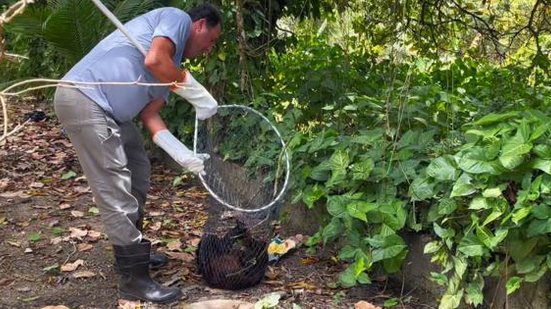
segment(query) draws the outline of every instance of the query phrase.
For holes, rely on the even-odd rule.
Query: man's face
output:
[[[192,31],[188,40],[185,47],[184,58],[192,59],[204,54],[208,54],[213,48],[219,37],[221,33],[221,28],[220,24],[217,25],[211,28],[208,27],[205,19],[201,19],[196,21],[192,23]]]

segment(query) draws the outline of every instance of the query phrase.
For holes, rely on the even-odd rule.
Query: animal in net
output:
[[[248,288],[256,285],[261,282],[265,274],[268,264],[267,241],[260,239],[256,239],[242,221],[237,220],[235,226],[228,231],[221,237],[215,234],[209,233],[203,236],[197,250],[197,266],[199,272],[210,287],[232,290],[236,290]]]
[[[284,179],[281,167],[282,148],[273,130],[261,122],[257,116],[246,111],[221,109],[216,115],[199,124],[196,149],[198,153],[209,153],[210,159],[204,162],[206,175],[202,176],[203,183],[209,190],[207,209],[208,217],[203,230],[203,235],[196,252],[197,266],[199,272],[210,287],[234,290],[247,288],[258,284],[264,276],[268,266],[268,258],[267,247],[274,235],[274,224],[282,198],[266,209],[262,207],[272,202],[284,186]],[[227,207],[220,200],[236,208]]]

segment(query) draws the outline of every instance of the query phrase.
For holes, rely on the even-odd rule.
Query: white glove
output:
[[[165,129],[157,132],[153,137],[153,142],[164,150],[179,164],[183,167],[196,174],[205,174],[203,161],[211,157],[207,154],[199,154],[195,155],[171,133]]]
[[[197,82],[189,72],[188,70],[183,71],[184,81],[172,87],[172,91],[186,100],[195,107],[196,114],[198,119],[203,120],[208,118],[216,114],[218,105],[216,101],[212,96],[201,84]]]

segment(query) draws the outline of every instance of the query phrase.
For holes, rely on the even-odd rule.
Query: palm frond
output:
[[[44,32],[45,39],[56,48],[58,52],[66,56],[71,60],[75,62],[86,54],[100,40],[101,30],[98,26],[103,22],[101,14],[90,0],[59,0],[54,2],[54,11],[45,23]]]
[[[22,14],[17,16],[12,20],[8,23],[4,25],[5,28],[8,33],[19,34],[29,37],[43,37],[43,26],[48,17],[52,12],[51,8],[46,7],[28,6]]]

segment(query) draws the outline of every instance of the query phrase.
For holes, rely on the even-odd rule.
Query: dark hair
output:
[[[195,7],[187,11],[188,15],[190,16],[192,21],[196,21],[200,19],[205,18],[208,26],[210,28],[214,27],[219,24],[222,25],[222,19],[221,14],[218,8],[214,5],[205,3]]]

